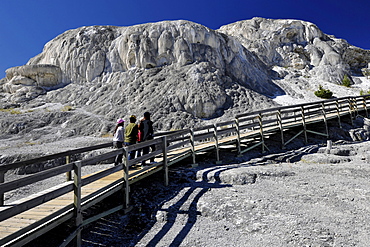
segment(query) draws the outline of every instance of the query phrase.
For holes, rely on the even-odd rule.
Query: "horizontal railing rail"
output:
[[[19,168],[24,167],[28,165],[38,163],[64,157],[82,153],[96,150],[111,147],[113,146],[112,142],[108,142],[110,143],[106,143],[93,146],[80,148],[54,154],[42,156],[40,157],[28,160],[16,162],[15,163],[7,164],[0,166],[0,172],[5,172],[9,170],[13,170]]]

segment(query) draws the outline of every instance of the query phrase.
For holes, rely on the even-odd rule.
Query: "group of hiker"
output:
[[[114,131],[113,142],[113,146],[116,148],[122,148],[123,146],[127,146],[135,144],[139,142],[150,140],[154,138],[153,123],[150,119],[150,112],[145,112],[142,118],[137,125],[137,119],[135,115],[131,115],[129,119],[129,123],[125,128],[124,125],[125,121],[121,118],[117,120],[117,124]],[[155,150],[155,145],[151,145],[138,150],[130,151],[128,155],[128,160],[134,159],[141,156],[149,153],[149,147],[153,153]],[[115,165],[122,163],[123,154],[121,154],[116,157],[115,161]],[[150,160],[151,163],[155,161],[153,156]],[[146,160],[142,161],[142,165],[145,165],[145,161]]]

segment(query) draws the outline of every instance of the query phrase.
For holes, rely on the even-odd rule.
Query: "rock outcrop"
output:
[[[299,70],[307,70],[311,75],[323,80],[341,84],[345,74],[360,73],[362,68],[370,61],[370,52],[350,45],[344,40],[325,34],[315,25],[308,22],[296,20],[277,20],[261,18],[254,18],[250,20],[241,21],[220,27],[219,31],[231,36],[236,37],[246,48],[254,53],[269,66],[290,67]]]
[[[114,97],[123,98],[116,103],[127,106],[144,104],[143,98],[158,99],[153,105],[143,106],[154,112],[158,111],[153,106],[160,106],[164,109],[172,109],[172,111],[182,111],[198,118],[211,118],[219,115],[234,104],[226,91],[234,84],[257,93],[270,96],[284,92],[271,81],[271,71],[267,66],[232,37],[228,37],[201,25],[187,21],[166,21],[127,27],[97,26],[87,27],[67,31],[46,44],[43,52],[29,61],[27,66],[38,66],[42,64],[49,64],[61,70],[63,74],[63,83],[81,84],[88,85],[100,85],[91,90],[87,98],[105,98],[104,93],[115,94],[115,90],[105,91],[95,97],[94,92],[105,86],[116,88],[120,94]],[[7,85],[12,83],[14,71],[21,68],[11,68],[9,72]],[[83,98],[67,97],[77,103],[85,104]],[[30,77],[24,76],[22,85],[32,84]],[[6,86],[6,92],[15,93],[13,88]],[[158,75],[158,80],[153,80],[153,76]],[[149,75],[146,79],[139,77]],[[110,113],[102,109],[106,115]]]
[[[261,61],[248,51],[238,42],[232,38],[224,36],[217,32],[198,24],[187,21],[165,21],[167,22],[152,23],[127,27],[108,27],[102,26],[84,27],[66,32],[48,43],[41,54],[30,60],[28,64],[53,64],[61,67],[71,82],[90,82],[97,78],[110,73],[125,72],[131,69],[147,69],[171,65],[179,67],[195,63],[206,62],[209,67],[219,71],[224,75],[234,79],[251,89],[263,94],[272,94],[278,90],[271,82],[268,69]]]
[[[58,66],[47,64],[39,64],[35,65],[27,65],[16,67],[11,68],[6,71],[6,80],[4,80],[2,87],[5,92],[13,95],[13,101],[22,101],[31,99],[36,97],[41,94],[45,93],[45,89],[49,88],[53,88],[58,85],[62,83],[62,70]]]

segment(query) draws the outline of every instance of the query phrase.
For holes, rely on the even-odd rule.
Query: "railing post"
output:
[[[0,184],[5,182],[5,173],[4,171],[0,171]],[[0,206],[3,206],[4,205],[5,197],[4,199],[4,194],[2,194],[4,193],[0,194]]]
[[[123,188],[122,186],[124,196],[123,201],[123,203],[124,209],[128,209],[129,205],[129,190],[130,192],[129,183],[129,155],[126,147],[122,149],[122,152],[124,152],[123,156],[123,173],[124,181]]]
[[[355,98],[352,98],[353,104],[355,106],[353,106],[355,113],[355,118],[359,113],[359,109],[357,99],[357,97],[353,97]]]
[[[352,98],[347,98],[348,106],[348,112],[350,116],[351,122],[352,127],[353,125],[353,118],[352,114],[353,110]]]
[[[237,154],[238,156],[241,155],[241,138],[240,127],[239,118],[237,117],[236,116],[235,120],[237,135]]]
[[[363,100],[363,105],[365,110],[365,114],[366,118],[368,118],[368,114],[367,107],[366,97],[363,96],[362,98]]]
[[[195,167],[197,166],[196,161],[195,145],[194,133],[194,129],[192,127],[190,130],[190,138],[191,150],[192,154],[193,162],[192,166]]]
[[[327,121],[325,107],[324,103],[321,103],[323,116],[324,117],[324,121],[326,130],[327,138],[329,138],[329,131]]]
[[[338,123],[340,128],[342,128],[341,122],[340,109],[338,100],[336,100],[336,106],[338,119]]]
[[[217,132],[217,124],[214,124],[213,130],[214,134],[213,135],[215,143],[216,155],[216,164],[222,163],[220,162],[219,149],[218,137]]]
[[[277,113],[277,117],[280,131],[281,135],[282,150],[283,149],[285,148],[284,137],[284,133],[283,133],[284,131],[282,121],[281,110],[279,109]]]
[[[326,153],[329,154],[332,147],[332,140],[327,140],[327,146]]]
[[[167,136],[163,136],[162,139],[162,144],[163,160],[164,171],[165,181],[165,185],[168,186],[169,182],[168,169],[167,152]]]
[[[66,181],[72,181],[72,171],[68,171],[67,173],[66,171]],[[69,164],[70,162],[70,156],[66,156],[66,164]]]
[[[81,173],[81,161],[76,161],[74,164],[74,208],[75,226],[78,228],[75,240],[76,245],[74,246],[81,246],[82,242],[80,225],[82,224],[83,220],[82,216],[81,201],[82,194],[81,193],[82,186]]]
[[[307,144],[308,142],[307,131],[305,119],[304,107],[302,105],[301,107],[301,111],[302,123],[304,131],[305,143]]]
[[[258,119],[260,130],[261,141],[262,147],[262,151],[264,154],[265,150],[264,135],[263,129],[262,114],[260,113],[259,112]]]

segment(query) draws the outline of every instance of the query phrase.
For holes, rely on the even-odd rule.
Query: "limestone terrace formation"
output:
[[[52,88],[62,83],[62,73],[61,69],[57,66],[48,64],[38,64],[36,65],[27,65],[16,67],[11,68],[6,71],[6,80],[3,86],[3,90],[7,93],[13,94],[19,97],[34,98],[41,94],[45,92],[45,88]]]
[[[30,59],[27,65],[8,69],[6,78],[0,79],[0,109],[9,109],[16,107],[19,113],[31,113],[10,116],[8,111],[3,111],[4,117],[0,118],[1,134],[24,134],[37,131],[54,133],[47,128],[57,128],[56,138],[75,135],[104,135],[110,132],[117,118],[122,117],[126,119],[133,114],[141,117],[144,111],[151,111],[156,130],[173,130],[230,120],[237,114],[287,104],[321,100],[314,95],[320,84],[334,92],[335,97],[359,95],[361,88],[367,93],[366,80],[362,73],[367,74],[370,60],[370,51],[352,46],[344,40],[325,34],[313,23],[297,20],[276,20],[261,18],[255,18],[223,26],[216,31],[196,23],[182,20],[157,22],[125,27],[107,26],[88,26],[66,31],[47,43],[40,54]],[[340,86],[345,76],[349,78],[353,87],[349,88]],[[58,121],[53,122],[52,116],[59,116]]]

